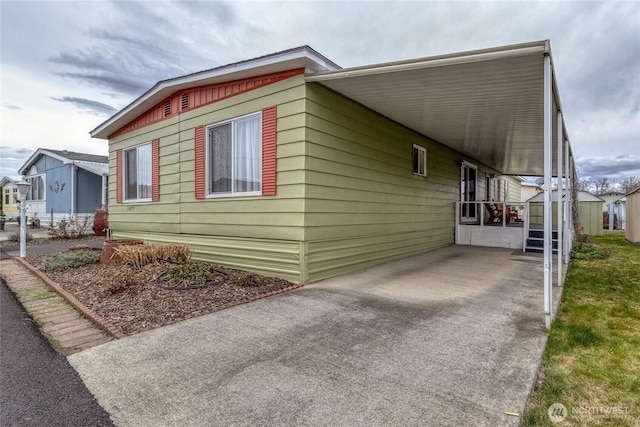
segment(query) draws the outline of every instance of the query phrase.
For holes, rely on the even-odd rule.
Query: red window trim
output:
[[[160,185],[159,181],[160,179],[159,154],[160,148],[159,139],[154,139],[152,142],[152,202],[158,202],[160,198]]]
[[[204,126],[195,127],[195,141],[194,146],[195,154],[194,152],[195,162],[195,198],[199,200],[205,199],[205,137]]]
[[[158,138],[151,141],[152,151],[152,193],[151,202],[158,202],[160,198],[160,167],[159,163],[160,141]],[[118,149],[116,152],[116,203],[120,204],[123,203],[123,149]]]
[[[277,155],[276,151],[277,139],[277,108],[274,106],[262,110],[262,196],[276,196],[276,177]]]
[[[119,148],[116,152],[116,201],[119,205],[123,200],[122,193],[122,166],[123,150]]]
[[[262,110],[262,196],[275,196],[277,185],[276,181],[277,175],[277,155],[276,151],[277,141],[277,107],[273,106]],[[207,198],[205,192],[206,185],[205,126],[200,126],[195,128],[194,141],[195,199],[200,200]]]

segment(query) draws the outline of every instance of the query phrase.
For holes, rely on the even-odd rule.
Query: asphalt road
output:
[[[0,425],[4,427],[15,426],[113,426],[109,416],[97,403],[76,372],[69,364],[66,358],[53,350],[48,342],[39,332],[37,327],[4,283],[0,278]]]

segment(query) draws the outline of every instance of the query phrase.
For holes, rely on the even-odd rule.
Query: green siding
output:
[[[147,244],[183,243],[189,245],[192,251],[192,259],[198,261],[204,261],[257,272],[269,276],[280,277],[295,282],[300,282],[300,243],[295,241],[285,241],[256,238],[234,238],[193,234],[182,234],[160,233],[156,231],[145,232],[137,231],[117,231],[111,236],[115,239],[133,239],[142,240]]]
[[[457,165],[458,153],[386,119],[371,111],[315,84],[309,84],[307,88],[306,120],[307,130],[305,209],[305,239],[308,243],[308,281],[313,281],[448,245],[454,243],[454,203],[459,197],[460,170]],[[412,147],[414,143],[427,148],[427,178],[412,174]]]
[[[188,243],[192,246],[195,258],[280,276],[297,282],[301,280],[298,254],[304,231],[303,201],[304,167],[304,116],[302,112],[304,89],[303,76],[298,76],[211,104],[115,138],[110,141],[110,225],[114,238],[142,238],[147,241]],[[262,110],[277,104],[277,195],[268,197],[257,196],[195,199],[194,164],[194,129],[198,126],[206,125]],[[156,138],[160,138],[160,201],[154,202],[117,204],[115,200],[116,150],[150,141]],[[286,257],[281,254],[281,246],[286,247]]]
[[[110,143],[110,227],[115,239],[141,239],[151,243],[186,243],[192,247],[194,258],[281,277],[298,282],[309,282],[445,246],[454,243],[454,202],[460,199],[460,170],[457,163],[463,156],[424,136],[418,134],[316,84],[305,84],[303,75],[292,78],[208,105],[115,138]],[[258,111],[277,104],[277,195],[272,197],[252,196],[195,200],[194,128]],[[160,200],[156,202],[116,204],[115,197],[116,150],[156,139],[160,139]],[[412,146],[415,142],[427,149],[427,178],[412,174]],[[478,169],[478,199],[484,196],[484,175],[495,172],[477,163]]]

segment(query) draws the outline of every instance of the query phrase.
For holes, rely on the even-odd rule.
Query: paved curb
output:
[[[123,338],[127,336],[121,332],[113,325],[94,312],[79,301],[72,295],[45,274],[20,257],[10,258],[16,261],[26,268],[64,299],[69,304],[92,322],[115,338]],[[236,301],[225,304],[216,308],[211,313],[258,300],[300,288],[304,286],[303,284],[293,284],[291,286],[251,297],[243,301]],[[200,315],[187,315],[182,319],[162,325],[165,326],[195,317],[201,316]]]
[[[87,316],[90,311],[85,306],[83,311],[72,304],[58,292],[60,287],[49,279],[45,281],[39,274],[34,274],[34,268],[27,263],[15,261],[14,258],[0,261],[3,270],[0,275],[7,286],[16,296],[18,300],[32,321],[38,324],[42,334],[50,341],[53,348],[60,353],[66,356],[113,340],[114,336],[103,325],[96,323],[96,316]]]
[[[68,302],[72,306],[79,311],[90,320],[116,338],[122,338],[126,336],[122,333],[114,326],[92,311],[78,300],[71,294],[65,290],[58,284],[52,280],[42,272],[38,270],[22,258],[16,257],[15,259],[28,269]]]

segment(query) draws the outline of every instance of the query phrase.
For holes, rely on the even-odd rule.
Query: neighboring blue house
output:
[[[61,150],[39,148],[18,171],[31,185],[26,201],[27,214],[30,218],[35,215],[40,219],[42,224],[56,224],[63,219],[68,219],[70,215],[76,215],[80,218],[86,215],[93,216],[94,210],[106,206],[107,201],[106,197],[108,177],[108,157]]]

